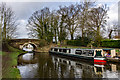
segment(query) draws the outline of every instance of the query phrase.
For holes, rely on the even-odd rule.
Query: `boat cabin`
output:
[[[94,54],[94,49],[76,49],[75,54],[86,56],[93,56]]]
[[[51,48],[51,51],[55,52],[66,53],[75,54],[83,56],[87,56],[96,57],[108,57],[112,58],[112,57],[116,56],[115,49],[81,49],[77,48],[77,49],[66,48],[54,47],[56,48]]]
[[[71,49],[67,48],[59,48],[55,47],[57,48],[51,48],[51,51],[58,52],[71,53]]]

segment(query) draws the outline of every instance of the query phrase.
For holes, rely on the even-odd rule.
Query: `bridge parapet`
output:
[[[28,44],[30,44],[35,48],[33,49],[37,49],[38,46],[39,48],[39,44],[41,40],[37,39],[11,39],[9,42],[10,45],[17,48],[22,49],[23,49],[24,46]]]

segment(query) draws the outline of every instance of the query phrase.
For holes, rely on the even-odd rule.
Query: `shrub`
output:
[[[101,43],[101,47],[111,47],[116,48],[120,48],[120,40],[102,40]]]
[[[44,40],[40,40],[39,45],[39,47],[42,47],[46,45],[48,43]]]

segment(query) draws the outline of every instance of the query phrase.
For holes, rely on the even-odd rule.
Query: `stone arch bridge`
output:
[[[39,46],[39,44],[41,40],[37,39],[11,39],[9,42],[10,45],[16,48],[23,49],[23,47],[29,44],[31,44],[33,46],[34,50],[38,50],[37,49]]]

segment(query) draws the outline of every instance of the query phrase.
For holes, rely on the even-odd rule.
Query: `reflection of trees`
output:
[[[36,77],[45,78],[75,78],[79,77],[76,75],[82,75],[78,78],[82,78],[83,80],[87,78],[95,78],[99,79],[97,78],[102,78],[107,76],[106,72],[107,70],[111,71],[111,65],[107,64],[107,65],[104,66],[106,67],[96,67],[92,65],[86,64],[88,63],[79,62],[80,65],[75,65],[77,64],[73,65],[62,62],[59,61],[61,60],[52,60],[52,57],[48,55],[50,54],[43,53],[45,54],[40,54],[36,55],[38,54],[34,55],[38,58],[39,66],[38,73]],[[118,66],[116,66],[116,68],[119,72],[120,71],[120,67]],[[66,59],[62,59],[64,60],[68,62]],[[75,63],[77,62],[73,61],[71,61]],[[54,58],[58,59],[57,57]],[[104,74],[102,73],[105,72]],[[81,70],[83,71],[80,71]]]
[[[93,74],[94,72],[93,71],[93,67],[89,66],[83,65],[83,70],[82,68],[83,72],[82,70],[83,74],[82,72],[82,78],[94,78]]]
[[[43,53],[45,54],[39,54],[38,58],[39,60],[39,66],[38,73],[37,77],[44,78],[50,78],[53,77],[51,78],[56,77],[57,79],[58,75],[57,73],[56,73],[54,65],[51,59],[51,56],[49,59],[49,54]]]

